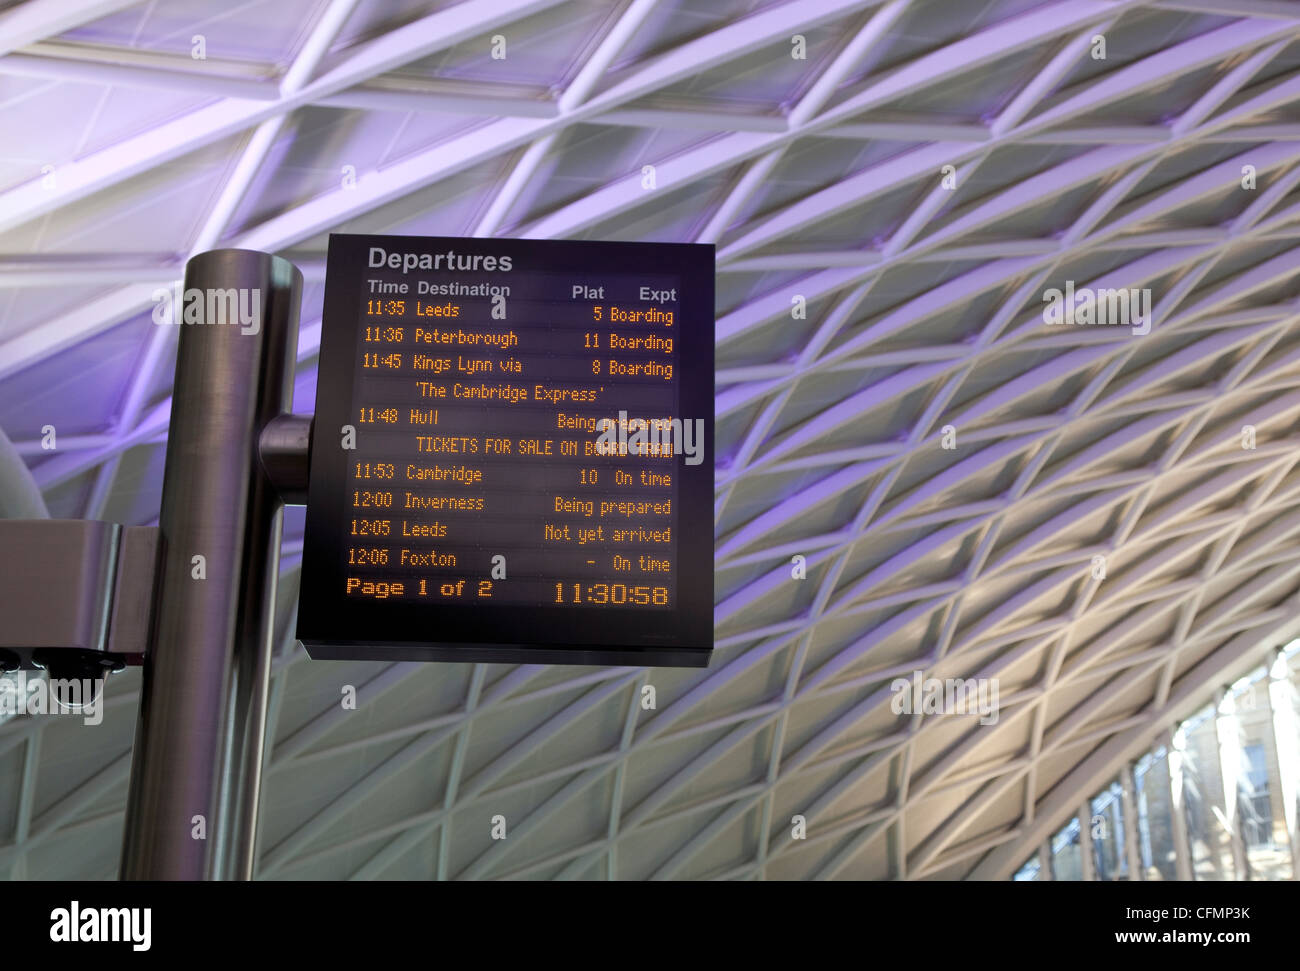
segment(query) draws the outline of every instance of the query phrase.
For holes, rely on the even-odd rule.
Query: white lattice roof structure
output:
[[[150,524],[157,518],[177,330],[150,323],[151,293],[178,278],[189,255],[223,245],[283,253],[306,273],[295,408],[313,408],[326,239],[330,231],[715,242],[717,249],[716,653],[708,670],[311,662],[291,639],[302,512],[290,513],[259,869],[262,878],[1005,878],[1127,759],[1300,628],[1300,5],[1280,0],[465,0],[461,2],[33,0],[0,6],[0,422],[57,516]],[[74,719],[17,718],[0,727],[0,870],[19,878],[114,876],[140,677],[113,677],[106,721],[93,731]],[[1044,293],[1070,286],[1150,290],[1150,329],[1045,325]],[[997,679],[998,718],[894,712],[891,681],[923,677]],[[339,707],[345,684],[358,687],[358,711]],[[506,816],[510,838],[491,840],[492,816]],[[656,709],[639,707],[642,685],[656,687]],[[791,839],[792,816],[806,817],[807,839]]]

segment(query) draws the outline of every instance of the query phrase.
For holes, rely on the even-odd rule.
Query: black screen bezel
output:
[[[704,244],[600,242],[331,234],[329,242],[297,632],[312,658],[689,666],[706,666],[713,643],[714,297],[714,246]],[[457,253],[511,256],[514,267],[591,275],[593,266],[611,272],[673,275],[679,278],[680,416],[705,420],[702,459],[696,466],[674,461],[678,478],[677,605],[669,610],[640,610],[596,605],[551,607],[353,599],[340,593],[345,577],[339,552],[345,542],[347,471],[355,453],[341,448],[341,426],[351,423],[362,289],[370,246],[401,253]]]

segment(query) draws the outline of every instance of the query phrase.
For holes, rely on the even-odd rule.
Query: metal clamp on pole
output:
[[[291,405],[302,276],[289,261],[260,252],[229,249],[199,254],[187,263],[184,286],[186,301],[202,301],[196,314],[178,312],[179,339],[159,526],[162,546],[155,618],[146,658],[127,810],[121,874],[124,879],[246,879],[251,877],[264,740],[283,505],[260,452],[262,435]]]
[[[286,413],[275,418],[264,429],[260,437],[259,450],[263,468],[285,505],[306,505],[308,491],[311,441],[313,417]]]

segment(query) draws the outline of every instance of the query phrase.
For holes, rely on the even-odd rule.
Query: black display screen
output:
[[[703,666],[712,648],[714,253],[709,245],[334,235],[330,236],[297,634],[314,658],[408,659]]]

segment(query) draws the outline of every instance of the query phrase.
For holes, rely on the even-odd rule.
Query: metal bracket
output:
[[[270,421],[264,428],[259,438],[258,447],[261,463],[270,481],[286,505],[306,505],[308,495],[311,441],[314,416],[281,414]]]
[[[143,662],[151,619],[160,534],[157,527],[128,527],[103,521],[34,519],[30,520],[0,520],[0,553],[13,568],[0,585],[0,670],[47,669],[53,677],[92,678]]]

